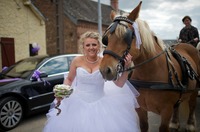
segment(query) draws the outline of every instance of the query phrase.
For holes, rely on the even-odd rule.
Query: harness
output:
[[[182,56],[172,47],[168,49],[166,49],[157,55],[141,63],[127,69],[124,68],[124,59],[127,54],[128,54],[131,47],[132,41],[134,39],[135,35],[133,31],[125,25],[121,23],[120,22],[120,21],[124,21],[131,25],[134,23],[125,17],[120,16],[115,18],[112,24],[108,27],[103,36],[102,43],[107,46],[108,44],[108,37],[106,34],[109,30],[110,34],[114,33],[116,28],[119,23],[127,28],[127,30],[124,36],[124,40],[127,44],[127,48],[124,52],[122,56],[120,56],[116,53],[110,50],[104,50],[103,55],[108,54],[112,56],[119,61],[117,66],[117,70],[118,74],[125,71],[131,71],[137,68],[142,65],[147,63],[159,57],[163,54],[165,54],[166,58],[167,65],[169,73],[168,72],[169,76],[168,83],[162,82],[149,82],[138,80],[133,80],[129,79],[130,83],[137,88],[148,88],[160,90],[170,90],[179,91],[180,95],[179,99],[174,106],[175,107],[179,106],[181,102],[182,94],[183,92],[187,92],[189,91],[187,88],[188,82],[188,78],[192,79],[190,80],[195,80],[195,79],[199,82],[200,82],[200,78],[186,58]],[[178,62],[180,65],[183,79],[179,81],[179,78],[174,66],[169,63],[169,60],[171,60],[170,56],[168,52],[169,50],[173,56]],[[172,78],[173,74],[175,76],[176,82],[176,84]]]

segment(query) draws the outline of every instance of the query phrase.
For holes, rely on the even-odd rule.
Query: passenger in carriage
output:
[[[182,22],[183,22],[185,26],[181,29],[179,36],[179,40],[178,41],[182,43],[187,43],[193,45],[195,47],[196,47],[199,41],[199,36],[198,29],[192,25],[191,24],[192,20],[190,16],[185,16],[184,18],[183,16]]]

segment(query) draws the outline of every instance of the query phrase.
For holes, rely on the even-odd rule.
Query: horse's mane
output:
[[[199,42],[196,47],[200,52],[200,42]]]
[[[138,24],[139,31],[142,43],[143,48],[148,52],[151,53],[155,53],[155,47],[154,43],[156,42],[161,48],[163,51],[165,48],[164,42],[160,39],[155,34],[150,28],[146,21],[144,21],[138,18],[135,22]],[[123,34],[124,35],[126,31],[126,27],[124,26],[122,26],[125,25],[129,26],[128,25],[127,22],[121,21],[120,23],[124,24],[122,25],[121,25],[119,23],[118,25],[115,31],[116,36],[120,38],[123,38]]]

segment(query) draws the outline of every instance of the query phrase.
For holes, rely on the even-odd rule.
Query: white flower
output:
[[[73,88],[72,90],[71,86],[63,84],[58,84],[56,85],[55,85],[53,89],[54,95],[55,97],[59,97],[63,98],[68,96],[73,92]]]

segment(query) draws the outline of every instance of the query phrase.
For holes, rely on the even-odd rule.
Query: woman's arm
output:
[[[124,71],[126,72],[123,72],[119,78],[115,81],[114,82],[117,86],[122,87],[123,87],[125,83],[127,80],[129,73],[129,71]],[[132,56],[129,54],[128,53],[125,59],[124,58],[125,64],[125,66],[123,67],[127,68],[131,65],[132,61],[131,58],[132,60]]]
[[[76,75],[76,71],[77,65],[76,63],[79,58],[80,57],[75,57],[72,61],[70,65],[69,73],[65,80],[64,79],[64,84],[67,85],[71,86],[74,79]]]

